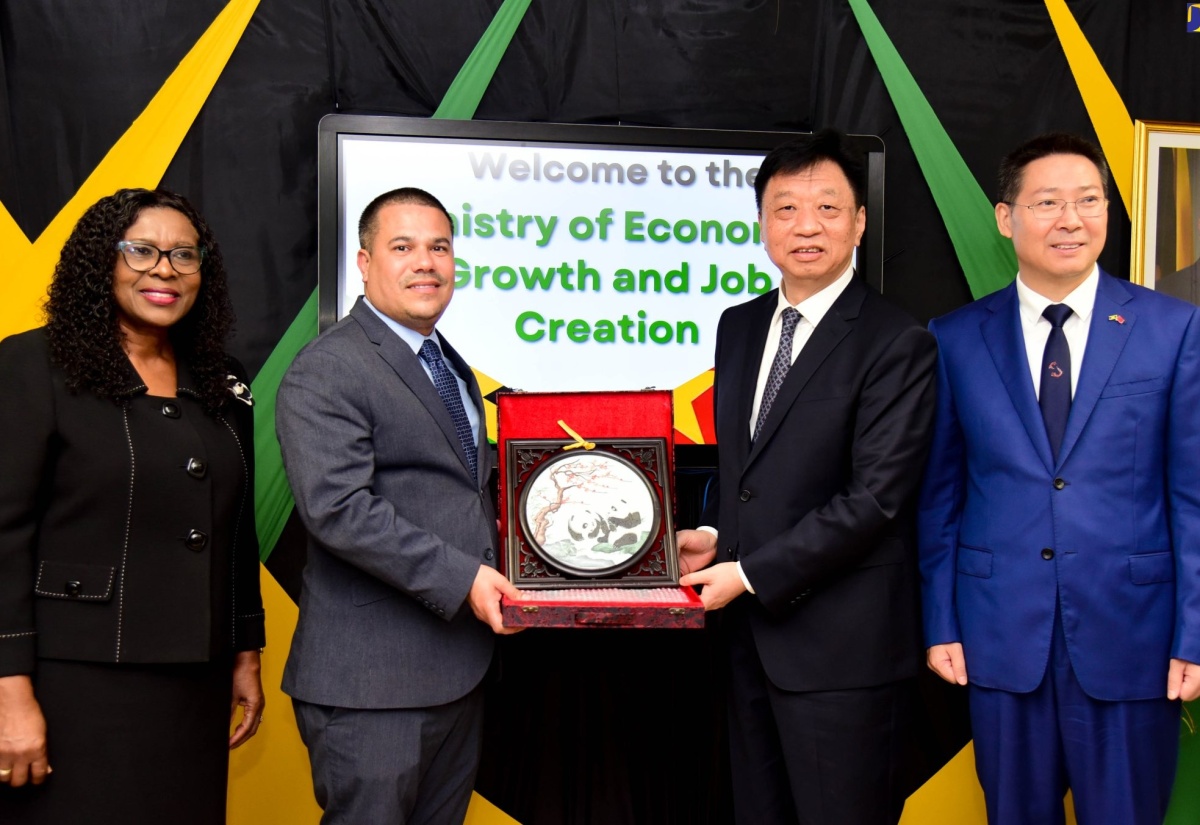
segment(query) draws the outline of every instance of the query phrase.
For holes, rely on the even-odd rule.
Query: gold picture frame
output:
[[[1135,151],[1133,205],[1133,222],[1130,278],[1133,282],[1173,294],[1195,303],[1200,303],[1200,218],[1200,123],[1186,123],[1136,120],[1135,125]]]

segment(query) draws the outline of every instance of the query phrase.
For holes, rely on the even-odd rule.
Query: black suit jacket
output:
[[[130,364],[128,393],[122,403],[67,389],[65,374],[51,363],[44,328],[8,337],[0,345],[0,431],[5,441],[0,453],[0,676],[33,672],[35,656],[79,661],[161,663],[215,660],[233,650],[257,649],[264,644],[264,620],[259,587],[259,560],[253,508],[252,407],[233,399],[216,418],[204,413],[185,362],[178,365],[178,398],[152,398]],[[231,364],[231,372],[242,377],[241,367]]]
[[[751,444],[749,418],[769,324],[778,299],[776,290],[724,312],[717,332],[714,399],[719,456],[719,488],[702,521],[718,528],[718,561],[738,558],[757,595],[742,595],[765,671],[775,685],[791,691],[833,690],[883,684],[914,675],[921,660],[916,550],[913,525],[914,501],[928,448],[934,405],[935,344],[930,334],[855,277],[820,322],[792,366],[757,439]]]

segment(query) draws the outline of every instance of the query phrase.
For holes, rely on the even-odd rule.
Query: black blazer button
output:
[[[1049,548],[1044,548],[1041,552],[1041,557],[1045,560],[1052,560],[1055,554],[1053,550]]]
[[[169,418],[176,419],[181,418],[181,411],[179,405],[173,401],[166,401],[162,404],[161,411],[162,415]]]
[[[194,529],[188,532],[184,539],[185,546],[189,549],[196,552],[200,552],[206,547],[208,540],[207,533]]]
[[[1061,478],[1056,478],[1053,483],[1054,489],[1057,490],[1063,490],[1067,486],[1065,480]]]
[[[487,549],[484,553],[484,558],[489,561],[494,559],[495,554],[491,549]]]
[[[748,490],[742,490],[739,496],[740,500],[744,502],[749,501],[752,496],[751,492]]]
[[[187,473],[192,477],[198,479],[203,479],[207,471],[207,464],[203,459],[193,458],[189,458],[185,468]]]
[[[82,584],[78,581],[73,580],[65,582],[64,590],[65,594],[70,597],[79,597],[82,593]]]

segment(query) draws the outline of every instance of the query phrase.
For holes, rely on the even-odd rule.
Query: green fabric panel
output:
[[[466,120],[473,117],[480,101],[530,4],[531,0],[505,0],[485,32],[463,65],[434,114],[434,118]]]
[[[275,407],[278,388],[284,374],[300,349],[318,334],[318,301],[315,289],[251,384],[255,399],[255,513],[261,560],[265,562],[273,550],[294,506],[294,501],[286,479],[275,429]],[[501,7],[451,85],[433,118],[471,119],[479,102],[529,5],[532,0],[506,0]]]
[[[1164,825],[1196,825],[1200,820],[1200,780],[1200,739],[1200,733],[1189,728],[1188,724],[1182,724],[1179,758],[1173,792]],[[1200,699],[1184,706],[1189,720],[1195,725],[1195,720],[1200,719]]]
[[[997,232],[993,205],[968,168],[866,0],[848,0],[894,105],[948,232],[973,296],[979,298],[1005,286],[1016,276],[1017,264],[1011,242]]]
[[[254,401],[255,477],[255,513],[261,560],[265,562],[273,549],[291,513],[294,503],[285,474],[275,428],[276,396],[282,377],[302,347],[316,337],[318,329],[318,296],[315,288],[252,382]]]

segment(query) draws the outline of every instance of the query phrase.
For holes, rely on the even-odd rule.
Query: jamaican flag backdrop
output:
[[[295,617],[303,546],[273,444],[273,390],[294,351],[316,332],[316,121],[330,112],[745,129],[809,130],[827,125],[884,137],[888,156],[885,222],[885,293],[923,320],[1006,284],[1014,271],[1011,250],[997,239],[991,215],[994,167],[1006,149],[1036,132],[1062,128],[1096,136],[1110,159],[1116,190],[1103,266],[1118,274],[1128,268],[1134,119],[1200,122],[1200,33],[1187,33],[1188,3],[1126,0],[926,0],[742,0],[705,4],[681,0],[260,0],[204,0],[167,4],[150,0],[14,0],[0,6],[0,336],[33,326],[57,251],[83,208],[120,186],[167,186],[193,198],[222,242],[240,321],[233,351],[257,374],[259,482],[257,494],[269,641],[264,663],[270,704],[262,734],[234,755],[230,801],[231,823],[316,823],[307,763],[278,682]],[[490,694],[486,750],[469,823],[494,823],[722,823],[730,821],[720,726],[722,697],[706,634],[526,633],[509,641]],[[960,691],[927,680],[921,738],[913,752],[906,823],[983,823]],[[1200,821],[1200,738],[1181,730],[1182,755],[1170,825]],[[676,389],[676,403],[696,410],[692,442],[712,437],[705,406],[712,377],[702,374]]]

